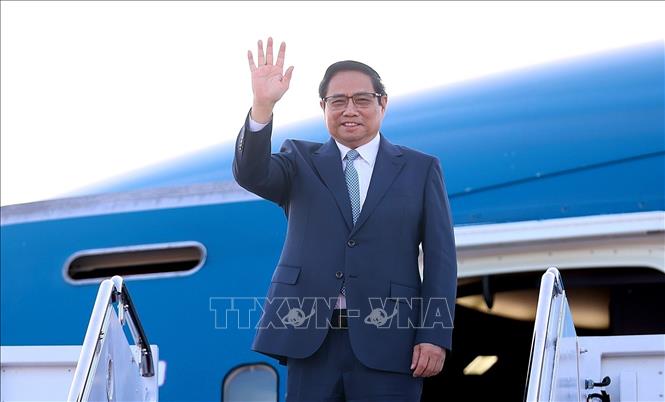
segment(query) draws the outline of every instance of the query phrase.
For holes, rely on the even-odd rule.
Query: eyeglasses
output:
[[[373,103],[375,98],[383,96],[382,94],[376,93],[360,92],[362,93],[357,93],[350,96],[342,95],[334,95],[322,98],[323,101],[326,107],[333,111],[338,111],[343,110],[347,107],[349,99],[352,99],[355,106],[360,109],[369,108]]]

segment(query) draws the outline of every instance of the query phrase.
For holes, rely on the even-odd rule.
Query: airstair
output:
[[[122,277],[116,276],[101,283],[82,346],[2,346],[0,363],[1,367],[0,400],[4,402],[17,401],[65,401],[72,402],[95,401],[158,401],[158,389],[164,379],[165,364],[158,360],[158,347],[149,343]],[[130,344],[128,336],[133,340]]]
[[[586,337],[577,336],[560,273],[556,268],[549,268],[542,278],[541,283],[525,392],[525,402],[656,402],[665,401],[665,334],[620,336]]]

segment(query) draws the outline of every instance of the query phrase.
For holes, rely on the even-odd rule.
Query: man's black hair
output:
[[[375,92],[386,96],[385,88],[378,73],[371,67],[361,62],[350,60],[345,60],[334,63],[328,67],[319,86],[319,96],[322,100],[326,95],[330,80],[336,73],[344,71],[357,71],[365,74],[370,77],[373,87]]]

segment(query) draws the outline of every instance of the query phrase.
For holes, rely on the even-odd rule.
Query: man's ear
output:
[[[325,104],[323,100],[320,100],[320,106],[323,111],[325,111]]]
[[[380,104],[383,112],[385,113],[387,107],[388,99],[387,95],[383,95],[380,99]]]

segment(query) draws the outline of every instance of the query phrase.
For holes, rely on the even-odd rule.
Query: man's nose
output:
[[[348,101],[345,108],[344,107],[343,115],[357,115],[358,111],[353,99],[348,99]]]

